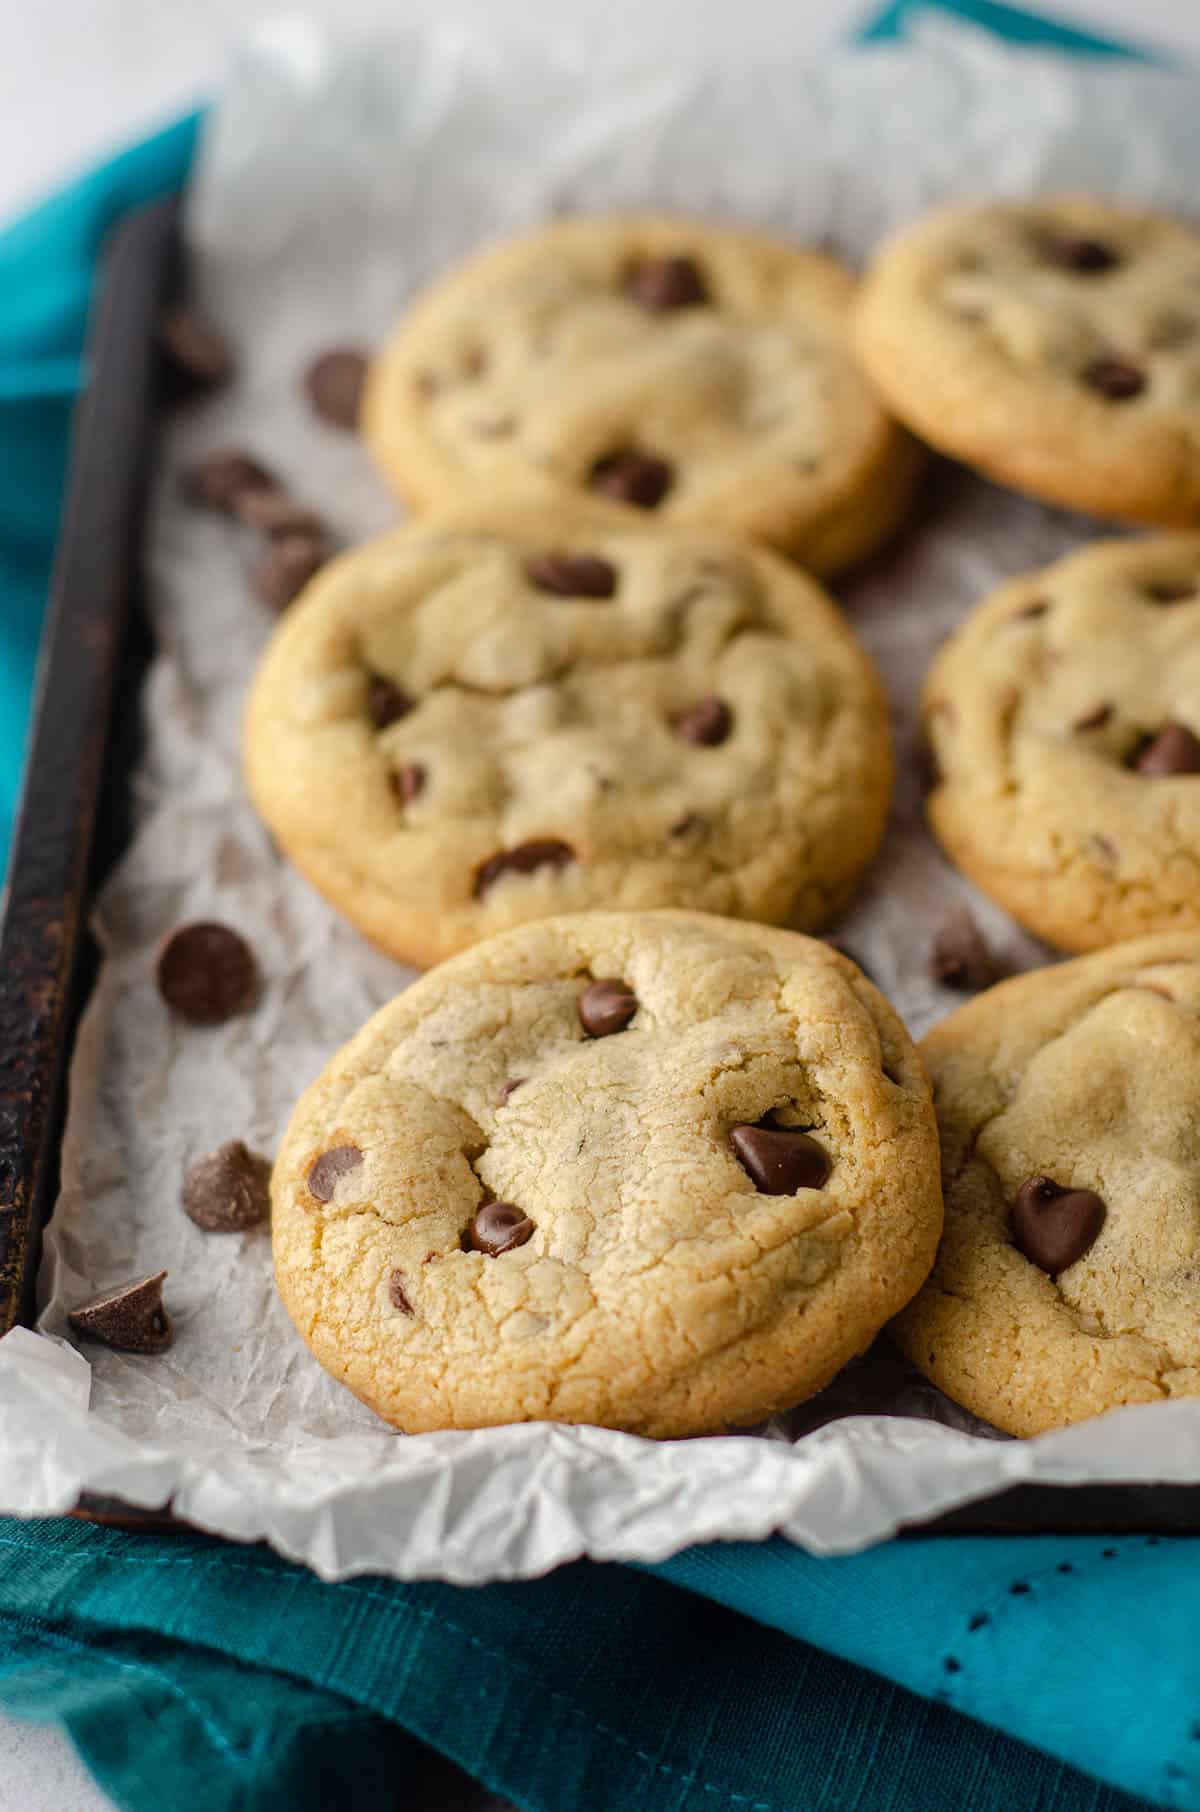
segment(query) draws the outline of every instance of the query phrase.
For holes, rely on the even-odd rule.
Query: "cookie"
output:
[[[1200,1173],[1196,1103],[1200,1093],[1200,931],[1149,937],[1003,983],[956,1011],[925,1038],[921,1050],[931,1073],[941,1136],[946,1225],[937,1261],[928,1283],[894,1326],[895,1337],[912,1360],[952,1398],[1012,1435],[1033,1435],[1126,1404],[1200,1395]]]
[[[333,1060],[298,1104],[272,1173],[272,1222],[277,1284],[296,1326],[321,1363],[387,1420],[410,1432],[537,1419],[592,1423],[669,1437],[750,1424],[819,1390],[918,1287],[932,1263],[941,1223],[935,1126],[926,1077],[899,1019],[853,964],[823,943],[783,931],[687,912],[584,914],[521,926],[438,967],[381,1010]]]
[[[615,526],[642,515],[672,526],[715,528],[766,541],[823,573],[866,556],[905,515],[920,465],[917,447],[885,414],[852,361],[847,324],[854,279],[832,258],[755,233],[671,218],[572,218],[486,250],[435,285],[403,321],[371,370],[362,411],[365,439],[386,478],[418,508],[510,493],[555,514],[589,501]]]
[[[769,553],[705,534],[657,531],[597,519],[477,512],[425,520],[332,562],[288,613],[267,654],[250,700],[244,749],[250,791],[281,845],[310,879],[378,945],[421,967],[519,921],[587,908],[687,906],[812,928],[845,900],[880,839],[890,792],[892,763],[886,705],[875,671],[838,612],[811,579]]]
[[[854,341],[862,364],[888,406],[930,445],[1036,497],[1081,510],[1183,528],[1200,520],[1200,235],[1178,222],[1080,195],[955,206],[922,219],[884,245],[861,287],[855,311]]]
[[[982,888],[1036,934],[1067,951],[1082,951],[1160,930],[1200,927],[1200,534],[1096,543],[1046,569],[1008,583],[971,614],[941,651],[926,681],[922,715],[936,776],[927,807],[931,825],[953,860]]]

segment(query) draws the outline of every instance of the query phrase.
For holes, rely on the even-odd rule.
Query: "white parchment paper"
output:
[[[178,417],[167,436],[150,531],[151,602],[161,649],[147,686],[148,749],[138,777],[140,832],[98,909],[106,960],[73,1060],[61,1199],[48,1235],[39,1334],[19,1329],[0,1343],[0,1509],[31,1514],[66,1510],[82,1489],[162,1505],[214,1532],[267,1541],[332,1578],[366,1570],[467,1581],[536,1573],[572,1557],[655,1559],[697,1540],[784,1534],[818,1552],[844,1551],[882,1539],[900,1524],[1023,1480],[1186,1480],[1200,1477],[1200,1402],[1127,1410],[1028,1444],[998,1439],[949,1405],[882,1345],[818,1399],[761,1434],[658,1444],[605,1430],[534,1425],[406,1438],[393,1433],[316,1367],[274,1296],[267,1234],[205,1236],[178,1207],[182,1169],[228,1137],[271,1151],[298,1095],[341,1041],[411,976],[366,946],[275,854],[240,790],[237,734],[245,690],[272,623],[244,579],[252,542],[179,498],[179,469],[200,451],[233,442],[261,454],[349,540],[386,527],[395,513],[353,439],[313,420],[296,383],[309,358],[333,343],[377,343],[416,286],[484,238],[559,210],[657,206],[756,222],[862,260],[883,230],[948,195],[1078,186],[1188,211],[1200,162],[1200,84],[1164,73],[1036,58],[960,29],[938,28],[913,46],[850,53],[814,68],[778,59],[766,70],[604,67],[545,49],[503,50],[454,37],[404,38],[334,52],[303,25],[270,27],[239,60],[210,127],[191,198],[189,230],[196,292],[241,348],[243,373],[233,392]],[[885,673],[895,710],[903,776],[888,847],[840,932],[919,1033],[956,1003],[924,977],[931,933],[953,899],[970,895],[922,831],[912,741],[916,687],[938,640],[1000,578],[1052,559],[1097,528],[945,470],[935,473],[911,530],[839,594]],[[151,949],[164,928],[198,915],[242,926],[259,953],[268,983],[255,1015],[205,1033],[179,1027],[150,983]],[[131,1357],[66,1342],[65,1309],[97,1288],[165,1265],[177,1339],[164,1358]],[[1047,959],[996,908],[972,899],[983,926],[1012,967]]]

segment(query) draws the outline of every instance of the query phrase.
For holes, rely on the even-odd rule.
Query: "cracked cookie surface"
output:
[[[273,1239],[278,1287],[297,1327],[322,1364],[387,1419],[409,1432],[534,1419],[591,1422],[667,1437],[748,1424],[818,1391],[913,1293],[930,1269],[941,1225],[936,1132],[926,1076],[900,1020],[848,958],[802,935],[688,912],[583,914],[519,927],[435,969],[374,1016],[300,1100],[272,1173]]]
[[[945,1230],[932,1276],[892,1329],[904,1351],[947,1394],[998,1427],[1018,1435],[1036,1434],[1123,1405],[1200,1394],[1200,932],[1146,938],[1003,983],[954,1013],[920,1045],[932,1077],[942,1145]]]
[[[908,507],[921,459],[913,442],[885,413],[857,369],[847,339],[853,278],[836,260],[760,234],[683,219],[575,217],[488,249],[436,284],[406,317],[372,368],[362,418],[367,443],[384,474],[418,507],[451,505],[473,494],[523,496],[536,507],[560,510],[589,500],[616,522],[643,514],[666,524],[711,527],[769,542],[823,573],[863,557],[898,523]]]
[[[1200,927],[1200,535],[1098,542],[1048,568],[1009,582],[971,613],[938,656],[925,683],[922,720],[936,770],[928,810],[932,827],[954,861],[983,889],[1038,935],[1066,950],[1081,951],[1164,929]]]
[[[853,338],[862,363],[888,406],[929,444],[1020,490],[1067,507],[1183,528],[1200,519],[1200,235],[1180,222],[1082,195],[957,206],[936,212],[897,234],[878,254],[859,291]]]
[[[557,519],[476,512],[420,522],[330,564],[279,626],[252,691],[244,742],[248,784],[260,811],[291,858],[367,935],[394,955],[423,967],[517,921],[600,906],[637,908],[682,905],[813,929],[846,898],[881,837],[892,783],[891,738],[881,686],[869,659],[820,587],[773,554],[716,537],[611,526],[582,516]]]

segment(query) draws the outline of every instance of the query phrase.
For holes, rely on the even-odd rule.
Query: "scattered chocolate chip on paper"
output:
[[[74,1330],[120,1351],[142,1354],[160,1354],[170,1346],[173,1338],[173,1327],[163,1303],[161,1288],[168,1272],[164,1270],[131,1281],[109,1290],[68,1312],[68,1322]]]
[[[270,1208],[269,1187],[271,1165],[269,1160],[249,1150],[241,1139],[227,1142],[191,1166],[185,1174],[182,1192],[182,1205],[186,1214],[198,1227],[209,1232],[240,1232],[263,1223],[268,1217]]]
[[[160,943],[156,959],[156,981],[161,997],[177,1016],[196,1026],[214,1026],[252,1010],[261,991],[260,971],[252,949],[237,930],[214,921],[198,921],[177,926]]]

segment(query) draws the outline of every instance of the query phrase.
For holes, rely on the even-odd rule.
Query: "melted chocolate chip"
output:
[[[513,1093],[521,1087],[527,1079],[523,1077],[515,1077],[505,1082],[499,1093],[497,1104],[501,1106],[505,1105]]]
[[[472,1220],[467,1236],[469,1248],[494,1258],[527,1242],[535,1230],[533,1221],[516,1204],[492,1201],[482,1205]]]
[[[182,1205],[189,1218],[204,1231],[231,1232],[243,1231],[266,1220],[269,1213],[269,1182],[271,1167],[269,1160],[250,1151],[241,1140],[227,1142],[189,1168],[185,1176],[182,1191]]]
[[[577,1004],[579,1020],[585,1032],[595,1038],[621,1031],[633,1017],[639,1005],[636,995],[622,979],[605,978],[593,981],[580,996]]]
[[[1111,703],[1102,702],[1075,720],[1073,727],[1076,731],[1087,731],[1105,726],[1112,719],[1114,708]]]
[[[654,509],[667,494],[673,479],[672,469],[667,462],[633,449],[624,449],[599,457],[591,468],[589,483],[592,489],[617,500],[644,509]]]
[[[542,868],[560,869],[575,860],[575,852],[569,844],[555,839],[539,839],[498,851],[476,868],[473,886],[473,896],[480,900],[506,874],[528,875]]]
[[[102,1294],[68,1313],[68,1321],[75,1330],[120,1351],[149,1354],[159,1353],[171,1346],[174,1330],[162,1300],[162,1286],[168,1272],[164,1270],[132,1281]]]
[[[526,568],[530,581],[540,590],[556,595],[608,599],[615,593],[617,578],[616,569],[610,562],[598,556],[550,552],[533,557]]]
[[[192,1025],[211,1027],[250,1010],[257,1000],[261,985],[258,965],[248,942],[234,929],[219,923],[200,921],[176,927],[160,944],[156,960],[156,981],[161,996],[171,1010]]]
[[[718,746],[727,739],[732,729],[733,717],[729,706],[720,697],[708,696],[674,720],[674,729],[682,739],[699,746]]]
[[[382,731],[409,713],[413,707],[413,701],[393,682],[384,676],[376,674],[370,676],[367,689],[367,713],[376,729]]]
[[[352,430],[357,425],[368,362],[363,352],[352,349],[335,349],[326,353],[313,362],[305,376],[305,390],[316,413],[331,424]]]
[[[1121,263],[1120,255],[1108,244],[1097,239],[1085,237],[1055,236],[1045,240],[1043,251],[1048,261],[1070,271],[1084,275],[1100,274],[1114,268]]]
[[[235,358],[229,342],[213,323],[193,309],[184,307],[168,311],[160,321],[159,337],[165,355],[174,373],[189,385],[201,389],[215,389],[228,383],[235,374]]]
[[[997,978],[996,964],[975,919],[966,906],[958,905],[947,914],[935,937],[928,965],[931,979],[944,986],[964,992],[974,992],[990,986]]]
[[[253,582],[259,597],[277,612],[282,612],[290,605],[325,562],[328,553],[323,537],[311,534],[285,533],[272,543],[253,571]]]
[[[1131,764],[1136,772],[1149,777],[1168,777],[1200,773],[1200,740],[1185,724],[1169,723],[1155,735],[1144,740],[1135,752]]]
[[[1057,1276],[1089,1250],[1101,1231],[1107,1210],[1101,1196],[1087,1189],[1066,1189],[1045,1175],[1028,1179],[1021,1187],[1012,1208],[1011,1221],[1014,1244],[1028,1259],[1051,1276]]]
[[[351,1143],[329,1149],[318,1157],[309,1168],[307,1182],[310,1193],[319,1201],[327,1203],[332,1200],[339,1178],[361,1165],[363,1158],[362,1151]]]
[[[427,771],[423,763],[406,763],[393,773],[391,779],[392,786],[398,800],[403,804],[410,804],[423,792],[427,778]]]
[[[709,300],[707,288],[699,267],[691,257],[677,255],[643,259],[631,268],[625,280],[626,293],[644,308],[658,313],[703,304]]]
[[[393,1307],[406,1316],[413,1316],[415,1312],[405,1288],[404,1275],[399,1269],[390,1272],[387,1288],[389,1301]]]
[[[1147,594],[1152,601],[1161,605],[1168,605],[1193,599],[1197,596],[1197,581],[1187,579],[1175,581],[1168,580],[1150,584],[1147,588]]]
[[[1092,388],[1109,400],[1120,401],[1136,397],[1145,389],[1147,380],[1144,373],[1129,361],[1115,356],[1097,358],[1083,372],[1084,381]]]
[[[1047,614],[1050,608],[1049,601],[1044,599],[1035,599],[1024,605],[1013,613],[1013,621],[1035,620]]]
[[[209,508],[231,511],[237,498],[245,491],[262,488],[278,488],[276,480],[262,464],[251,456],[239,450],[228,449],[211,453],[200,460],[185,473],[183,484],[185,493],[193,502]]]
[[[831,1170],[830,1160],[822,1147],[806,1133],[761,1122],[734,1126],[728,1135],[735,1153],[760,1193],[771,1195],[790,1195],[802,1188],[820,1188],[825,1182]]]
[[[702,815],[694,812],[688,812],[669,827],[669,836],[680,839],[701,833],[707,829],[706,821]]]

